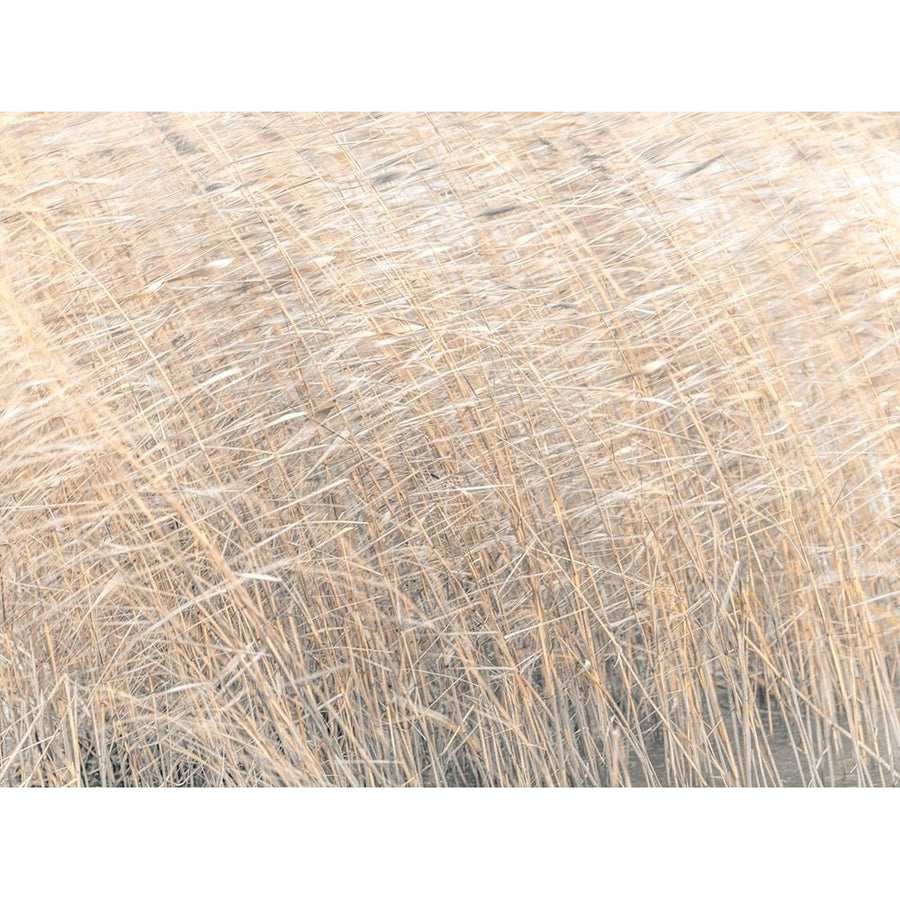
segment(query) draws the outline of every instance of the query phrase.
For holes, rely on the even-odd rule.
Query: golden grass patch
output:
[[[11,785],[612,785],[896,784],[900,778],[898,334],[900,315],[900,118],[890,115],[308,115],[262,114],[2,115],[0,152],[0,783]]]

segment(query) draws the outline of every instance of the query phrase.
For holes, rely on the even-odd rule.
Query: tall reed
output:
[[[892,785],[900,780],[898,355],[900,118],[889,115],[13,115],[0,119],[0,777],[4,785]]]

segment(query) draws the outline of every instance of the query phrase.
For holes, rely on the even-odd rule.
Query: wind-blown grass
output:
[[[896,784],[900,778],[898,378],[900,118],[884,115],[15,115],[2,117],[0,169],[0,783],[14,785],[618,785]]]

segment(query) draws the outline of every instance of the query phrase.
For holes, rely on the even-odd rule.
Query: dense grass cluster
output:
[[[900,320],[900,117],[826,115],[15,115],[0,123],[0,785],[739,785],[900,784],[900,438],[897,324]]]

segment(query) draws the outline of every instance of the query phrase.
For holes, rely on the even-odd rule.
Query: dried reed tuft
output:
[[[886,115],[14,115],[0,121],[0,783],[10,785],[888,785],[900,782],[898,335],[900,118]]]

